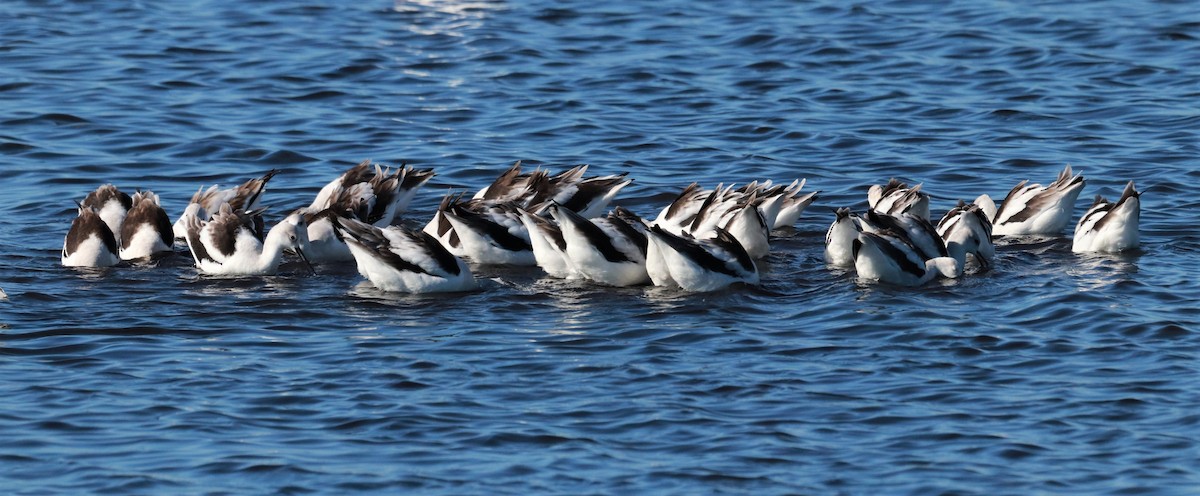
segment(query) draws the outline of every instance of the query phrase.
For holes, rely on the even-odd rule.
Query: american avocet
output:
[[[855,269],[859,278],[904,286],[919,286],[939,276],[954,278],[960,273],[955,259],[948,257],[942,257],[927,259],[911,246],[903,236],[891,231],[865,232],[859,234],[853,245],[855,260]]]
[[[268,275],[276,273],[283,257],[284,250],[294,251],[312,271],[303,250],[307,243],[307,231],[302,215],[298,212],[292,213],[273,227],[261,243],[248,224],[252,215],[233,210],[225,203],[209,221],[202,221],[195,217],[189,217],[186,240],[197,268],[204,273],[218,275]]]
[[[394,173],[376,164],[372,173],[370,160],[366,160],[353,167],[322,188],[310,206],[304,210],[308,227],[309,247],[307,254],[312,262],[347,262],[354,259],[349,249],[334,228],[331,219],[335,216],[345,216],[381,227],[391,225],[397,216],[405,212],[417,190],[434,176],[433,169],[416,169],[402,164]]]
[[[251,179],[234,188],[221,189],[219,185],[213,185],[206,189],[202,187],[193,195],[183,214],[173,223],[173,233],[176,239],[184,239],[187,235],[187,225],[191,216],[203,221],[218,212],[222,205],[229,204],[233,211],[253,212],[261,210],[261,198],[269,181],[280,171],[276,169],[268,172],[260,177]],[[254,220],[255,234],[261,238],[263,234],[263,225],[261,217]]]
[[[353,206],[355,219],[381,227],[392,224],[396,216],[404,213],[419,188],[435,176],[433,169],[419,169],[403,164],[393,171],[378,164],[374,164],[368,159],[351,168],[322,188],[307,209],[308,213],[316,213],[329,208],[345,209]]]
[[[359,272],[380,290],[413,293],[469,291],[476,288],[474,277],[466,264],[447,250],[429,234],[396,226],[382,228],[347,218],[335,218],[334,225],[349,247],[356,261]]]
[[[78,216],[73,220],[70,228],[65,238],[61,258],[62,265],[73,267],[104,267],[116,265],[119,261],[117,241],[112,232],[95,208],[78,204]]]
[[[764,216],[769,230],[794,226],[804,210],[816,200],[821,191],[815,191],[804,194],[800,194],[806,184],[806,179],[798,179],[786,186],[782,185],[772,186],[769,180],[758,186],[758,205]]]
[[[992,239],[992,225],[986,214],[976,204],[968,204],[960,200],[956,206],[945,214],[936,227],[938,233],[945,243],[950,256],[956,259],[959,264],[959,268],[965,270],[966,255],[970,254],[974,257],[981,268],[986,269],[991,266],[995,253],[995,249]]]
[[[912,214],[906,213],[893,215],[880,213],[873,210],[868,210],[866,217],[861,219],[862,231],[873,232],[887,231],[894,235],[901,237],[921,255],[924,260],[950,256],[945,243],[935,228],[928,220]]]
[[[555,202],[587,218],[600,215],[622,189],[633,181],[624,173],[602,176],[584,177],[589,165],[578,165],[553,176],[541,169],[530,173],[521,173],[521,162],[518,161],[488,186],[478,191],[472,199],[496,202],[511,202],[537,215],[551,202]]]
[[[566,279],[576,279],[583,276],[572,266],[566,254],[566,242],[559,226],[550,220],[522,209],[518,212],[525,227],[529,234],[532,248],[537,265],[552,277]]]
[[[982,195],[975,201],[989,216],[993,224],[993,235],[1049,235],[1062,233],[1072,216],[1074,204],[1085,184],[1085,179],[1081,174],[1073,175],[1071,166],[1067,165],[1055,181],[1048,186],[1037,184],[1027,185],[1028,180],[1019,182],[1007,195],[997,211],[994,201],[986,194]]]
[[[139,191],[132,196],[132,207],[125,218],[120,233],[120,259],[127,260],[149,258],[162,253],[168,253],[172,251],[174,240],[171,223],[168,216],[159,203],[159,196],[149,191]]]
[[[586,218],[597,217],[603,212],[622,189],[634,181],[624,173],[602,176],[582,177],[589,166],[580,165],[557,176],[549,176],[546,182],[547,186],[539,191],[527,202],[531,208],[552,201]],[[564,176],[560,181],[559,176]]]
[[[853,245],[861,230],[855,217],[849,208],[835,209],[835,220],[827,231],[824,257],[828,264],[841,267],[852,267],[854,263]]]
[[[1098,195],[1092,207],[1083,215],[1075,229],[1072,248],[1073,252],[1118,252],[1139,247],[1140,194],[1135,188],[1132,180],[1125,187],[1122,194],[1116,202],[1110,202]]]
[[[120,233],[122,223],[132,205],[132,198],[111,184],[106,184],[87,194],[81,206],[95,209],[114,235]]]
[[[558,224],[566,245],[565,255],[572,267],[589,280],[612,286],[631,286],[650,282],[646,269],[646,253],[647,239],[643,231],[628,223],[622,215],[615,214],[590,220],[554,202],[545,209]],[[633,220],[640,226],[644,226],[640,220]],[[626,215],[632,214],[625,210]]]
[[[868,190],[868,208],[877,212],[894,215],[908,213],[929,220],[930,216],[929,203],[929,195],[920,191],[921,185],[919,184],[910,188],[907,184],[892,177],[886,185],[872,185]]]
[[[531,266],[536,264],[529,237],[517,211],[518,207],[510,203],[496,203],[477,200],[460,201],[456,200],[444,201],[445,208],[440,208],[431,222],[425,229],[427,233],[431,229],[441,234],[432,234],[452,253],[481,264],[503,264]],[[442,220],[451,228],[441,232]]]
[[[751,193],[747,196],[735,199],[729,198],[719,203],[714,201],[718,194],[715,190],[702,205],[690,225],[686,227],[686,232],[699,239],[706,239],[712,237],[719,226],[735,238],[754,259],[763,257],[769,253],[769,235],[770,229],[762,212],[757,206],[758,202],[757,193]]]
[[[736,283],[758,284],[759,274],[754,261],[737,240],[724,230],[717,227],[714,238],[701,240],[673,234],[658,226],[653,226],[648,230],[647,271],[656,286],[676,286],[688,291],[701,292],[714,291]]]

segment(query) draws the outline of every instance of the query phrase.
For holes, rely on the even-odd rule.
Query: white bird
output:
[[[754,259],[762,258],[770,252],[769,239],[770,228],[758,204],[757,192],[745,196],[730,196],[723,200],[717,200],[719,192],[715,190],[705,200],[689,225],[685,226],[683,231],[699,239],[705,239],[713,237],[717,228],[724,229],[736,239]]]
[[[918,286],[926,283],[939,276],[953,278],[960,274],[960,270],[955,259],[948,257],[926,259],[901,236],[891,231],[865,232],[859,234],[853,245],[855,260],[855,269],[859,278],[904,286]]]
[[[349,248],[336,232],[331,220],[334,216],[344,216],[380,227],[391,225],[397,216],[405,212],[417,190],[435,175],[432,169],[416,169],[402,164],[395,172],[375,164],[372,172],[370,160],[366,160],[353,167],[321,189],[310,206],[303,210],[308,227],[309,247],[308,255],[311,261],[318,263],[331,262],[348,262],[354,260]]]
[[[1121,196],[1116,202],[1110,202],[1098,195],[1093,205],[1082,217],[1076,227],[1073,239],[1072,252],[1118,252],[1139,247],[1140,193],[1135,188],[1132,180],[1125,187]]]
[[[646,235],[615,213],[603,218],[589,220],[565,207],[553,203],[545,209],[559,225],[566,246],[565,255],[571,266],[589,280],[612,286],[631,286],[650,282],[646,269]],[[634,223],[643,226],[640,219],[635,219]]]
[[[450,253],[435,239],[427,233],[409,230],[398,226],[382,228],[347,218],[335,218],[334,226],[345,240],[356,261],[359,272],[380,290],[411,293],[450,292],[468,291],[477,288],[474,277],[464,261]]]
[[[119,244],[119,255],[122,260],[129,260],[150,258],[156,255],[172,252],[174,241],[172,225],[168,216],[159,203],[159,196],[149,191],[139,191],[132,196],[132,206],[125,218],[120,231]]]
[[[913,214],[904,213],[893,215],[880,213],[869,209],[866,217],[858,220],[863,231],[876,233],[885,232],[901,237],[925,259],[950,256],[943,240],[933,225],[927,220]]]
[[[65,238],[61,258],[62,265],[72,267],[106,267],[115,265],[119,262],[117,241],[112,232],[95,208],[78,204],[78,216],[73,220],[70,228]]]
[[[677,286],[687,291],[698,292],[716,291],[735,283],[758,284],[759,274],[754,261],[737,240],[719,227],[714,238],[702,240],[675,235],[659,226],[652,226],[646,233],[648,238],[647,259],[647,271],[656,286]]]
[[[622,189],[633,181],[624,173],[602,176],[584,177],[589,165],[579,165],[552,176],[546,171],[540,169],[530,173],[521,173],[521,162],[518,161],[498,177],[493,183],[477,192],[472,199],[496,202],[511,202],[537,215],[551,202],[558,203],[587,218],[600,215]]]
[[[993,234],[1009,236],[1020,235],[1051,235],[1061,233],[1071,219],[1074,204],[1085,184],[1083,175],[1072,175],[1072,168],[1068,165],[1048,187],[1037,184],[1027,185],[1028,180],[1019,182],[1007,195],[997,211],[994,201],[986,194],[979,196],[974,203],[987,213],[993,224]]]
[[[868,208],[881,213],[895,215],[906,213],[928,220],[930,216],[929,203],[929,195],[920,191],[920,184],[910,188],[904,183],[892,177],[886,185],[871,185],[868,190]]]
[[[853,245],[861,230],[854,216],[849,208],[835,209],[835,220],[827,231],[824,256],[827,263],[834,266],[845,267],[853,267],[855,259],[853,251]]]
[[[354,217],[358,220],[370,223],[378,227],[385,227],[392,224],[396,216],[404,213],[419,188],[435,176],[433,169],[417,169],[403,164],[394,171],[374,163],[374,167],[369,158],[351,168],[322,188],[306,210],[313,214],[329,208],[347,209],[353,208]]]
[[[806,208],[814,202],[818,197],[820,190],[801,195],[800,193],[806,183],[806,179],[795,181],[775,194],[769,190],[765,190],[759,195],[762,199],[759,205],[763,212],[770,230],[793,226]],[[773,219],[770,213],[775,208],[769,204],[778,202],[779,208]],[[769,186],[771,181],[767,181],[765,187]]]
[[[225,203],[209,221],[202,221],[195,217],[189,217],[186,240],[197,268],[204,273],[218,275],[268,275],[276,273],[286,250],[294,251],[312,271],[311,267],[303,251],[307,243],[307,231],[301,212],[294,212],[274,226],[266,235],[264,241],[259,241],[251,226],[253,213],[248,214],[234,210]]]
[[[201,221],[205,221],[220,210],[221,205],[229,204],[234,211],[253,212],[262,210],[260,203],[262,195],[265,191],[268,182],[280,171],[276,169],[270,171],[258,178],[253,178],[234,188],[220,189],[220,185],[213,185],[206,189],[202,187],[193,195],[185,210],[173,225],[173,233],[176,239],[186,239],[189,219],[193,217]],[[261,238],[263,226],[262,219],[259,217],[253,221],[256,234]]]
[[[132,205],[132,200],[130,196],[122,192],[111,184],[106,184],[87,194],[81,206],[95,209],[114,235],[120,233],[123,221]]]
[[[530,213],[521,208],[518,212],[525,227],[529,234],[532,248],[537,265],[552,277],[564,279],[575,279],[583,277],[572,265],[566,254],[566,242],[559,226],[550,220]]]
[[[995,249],[992,239],[992,225],[986,214],[976,204],[967,204],[960,200],[956,207],[947,212],[937,225],[937,232],[945,243],[949,255],[959,263],[959,268],[965,270],[966,254],[972,255],[980,266],[985,270],[991,267],[995,254]]]
[[[455,199],[448,201],[443,199],[442,206],[424,230],[440,241],[449,251],[457,256],[468,258],[478,264],[502,264],[526,266],[536,265],[536,261],[528,234],[520,218],[517,207],[510,203],[495,203],[478,200],[459,201]]]

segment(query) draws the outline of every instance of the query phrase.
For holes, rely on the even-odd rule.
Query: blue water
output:
[[[451,494],[1175,494],[1200,492],[1200,235],[1195,228],[1200,160],[1200,11],[1193,2],[804,2],[582,1],[212,2],[6,1],[0,8],[0,286],[0,483],[6,494],[446,493]],[[515,160],[556,169],[587,162],[597,174],[627,172],[637,180],[616,202],[649,217],[687,184],[805,177],[822,195],[795,227],[776,233],[761,285],[696,295],[651,288],[612,289],[545,279],[532,269],[475,267],[485,289],[463,295],[411,296],[379,293],[349,268],[321,267],[315,277],[289,262],[278,276],[237,280],[200,278],[183,254],[153,266],[84,271],[60,267],[57,256],[78,200],[101,183],[156,191],[173,217],[200,185],[236,183],[278,167],[266,199],[274,215],[309,202],[321,185],[363,158],[435,168],[438,175],[417,197],[404,222],[421,226],[446,190],[478,189]],[[1020,179],[1048,182],[1068,163],[1089,178],[1075,218],[1101,193],[1114,198],[1128,179],[1144,190],[1140,251],[1112,256],[1071,254],[1067,237],[1001,243],[995,270],[914,290],[867,285],[822,263],[822,243],[834,206],[864,207],[866,186],[897,176],[934,194],[934,215],[983,192],[1000,198]]]

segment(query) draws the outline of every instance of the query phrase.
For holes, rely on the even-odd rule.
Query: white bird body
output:
[[[1115,202],[1109,202],[1098,195],[1093,205],[1082,217],[1076,227],[1073,238],[1072,252],[1119,252],[1139,247],[1140,199],[1140,193],[1134,188],[1134,184],[1131,180],[1126,186],[1120,198]]]
[[[263,210],[260,204],[262,195],[266,190],[267,184],[280,170],[272,170],[258,178],[253,178],[234,188],[221,189],[219,185],[213,185],[206,189],[201,187],[192,197],[184,211],[172,226],[174,237],[178,239],[186,239],[189,219],[193,217],[201,221],[205,221],[218,212],[223,205],[229,205],[233,211],[254,212],[259,212]],[[261,217],[257,220],[261,224]]]
[[[72,222],[71,226],[65,238],[61,258],[62,265],[70,267],[107,267],[115,265],[119,262],[117,242],[111,230],[95,209],[81,204],[78,209],[78,215]]]
[[[853,245],[861,230],[849,208],[842,208],[835,211],[835,220],[827,231],[824,256],[827,263],[834,266],[843,267],[853,267],[855,262],[853,250]]]
[[[736,283],[757,284],[759,280],[758,270],[753,260],[741,245],[726,231],[718,229],[714,238],[706,240],[698,240],[677,236],[658,226],[653,226],[646,232],[649,242],[647,271],[656,286],[677,286],[686,291],[699,292],[715,291]]]
[[[418,189],[435,175],[432,169],[416,169],[403,164],[393,172],[390,168],[384,168],[368,159],[351,168],[322,188],[309,206],[304,211],[307,221],[310,248],[308,254],[311,260],[318,263],[352,262],[355,258],[346,244],[336,233],[331,218],[338,216],[345,216],[380,227],[386,227],[394,223],[397,216],[404,213]]]
[[[855,269],[860,279],[869,280],[904,286],[917,286],[922,285],[939,276],[954,278],[961,273],[957,261],[949,257],[941,257],[926,259],[902,237],[890,232],[882,231],[877,233],[861,232],[854,243]]]
[[[571,266],[587,279],[611,286],[631,286],[650,282],[646,269],[645,234],[616,215],[589,220],[562,206],[551,204],[546,210],[558,223],[566,246],[565,255]]]
[[[130,196],[122,192],[111,184],[106,184],[87,194],[81,206],[93,208],[103,220],[114,235],[119,235],[124,220],[129,210],[132,206],[132,200]]]
[[[892,178],[887,185],[872,185],[868,190],[868,209],[884,214],[895,215],[906,213],[928,220],[930,216],[928,195],[920,191],[921,185],[919,184],[910,188],[904,183]]]
[[[536,265],[529,236],[514,206],[510,204],[495,204],[474,200],[464,202],[450,202],[446,208],[440,209],[426,229],[427,233],[432,227],[438,234],[434,236],[441,241],[443,236],[450,242],[457,238],[458,244],[449,243],[444,246],[456,256],[464,257],[481,264],[502,264],[526,266]],[[442,219],[451,227],[444,235],[438,231]]]
[[[1051,185],[1029,184],[1027,180],[1019,183],[1009,192],[992,218],[993,234],[1009,236],[1022,235],[1052,235],[1061,233],[1070,221],[1074,205],[1085,184],[1085,180],[1082,175],[1072,175],[1072,169],[1068,164]],[[976,201],[985,211],[989,210],[988,204],[995,204],[986,194],[980,196]]]
[[[992,265],[995,254],[995,248],[992,238],[992,225],[986,213],[978,205],[961,202],[947,213],[937,224],[937,232],[945,243],[949,255],[959,263],[960,269],[965,269],[966,255],[971,254],[983,269],[987,269]]]
[[[132,207],[128,212],[122,224],[119,242],[119,255],[122,260],[146,259],[160,254],[172,252],[174,241],[171,222],[165,211],[160,207],[158,195],[148,191],[142,191],[134,194],[132,198]]]
[[[566,242],[559,226],[549,220],[530,213],[523,209],[518,211],[529,234],[532,248],[537,265],[552,277],[564,279],[577,279],[583,277],[572,265],[566,254]]]
[[[949,256],[945,243],[932,224],[927,220],[911,213],[885,214],[872,210],[868,210],[866,218],[859,218],[861,229],[865,232],[879,233],[883,232],[902,237],[907,244],[917,250],[918,254],[925,260],[933,258]]]
[[[469,291],[477,288],[476,282],[466,263],[446,250],[436,239],[424,232],[410,230],[397,226],[382,228],[348,218],[336,218],[333,223],[345,240],[357,264],[358,271],[376,287],[385,291],[412,293],[451,292]]]
[[[203,273],[215,275],[269,275],[277,273],[285,249],[293,250],[307,263],[303,250],[307,245],[307,230],[302,216],[299,212],[293,213],[281,221],[268,232],[264,240],[260,242],[248,224],[249,216],[239,211],[234,213],[227,203],[207,222],[190,217],[186,239],[197,268]]]

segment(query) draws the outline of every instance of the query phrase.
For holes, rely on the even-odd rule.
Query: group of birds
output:
[[[553,174],[543,169],[524,171],[519,161],[469,198],[462,194],[445,194],[431,220],[419,231],[398,224],[418,190],[434,176],[434,171],[402,165],[392,170],[366,160],[324,185],[309,206],[289,212],[269,230],[265,230],[263,195],[276,170],[232,188],[200,188],[173,225],[154,193],[140,190],[131,197],[108,183],[85,196],[63,244],[62,265],[78,267],[106,267],[124,260],[152,259],[171,254],[182,240],[200,273],[219,275],[259,275],[276,273],[286,251],[293,253],[313,272],[313,264],[356,263],[359,273],[381,290],[414,293],[468,291],[477,286],[468,263],[537,266],[554,278],[588,280],[611,286],[654,285],[709,292],[737,283],[759,283],[758,261],[769,253],[771,232],[794,224],[820,191],[803,193],[804,179],[785,184],[755,181],[740,187],[721,184],[708,190],[693,182],[650,221],[620,206],[607,210],[619,192],[633,181],[625,174],[586,176],[587,164]],[[827,234],[825,256],[830,265],[853,267],[860,278],[902,285],[919,285],[938,277],[961,277],[970,256],[983,271],[991,266],[994,255],[993,235],[1057,234],[1065,228],[1084,180],[1068,168],[1049,186],[1018,184],[997,208],[986,195],[953,208],[934,226],[929,219],[929,195],[898,181],[870,187],[865,215],[839,208]],[[1138,246],[1139,194],[1130,183],[1116,203],[1098,198],[1075,228],[1074,251],[1118,251]]]
[[[919,186],[912,187],[893,179],[886,185],[872,185],[868,192],[868,209],[865,215],[856,215],[848,209],[839,209],[826,237],[825,260],[833,266],[853,267],[861,278],[908,286],[917,286],[939,277],[956,278],[963,275],[971,258],[981,271],[991,268],[995,253],[994,236],[1058,235],[1066,228],[1073,214],[1073,207],[1085,184],[1085,179],[1068,165],[1053,182],[1045,186],[1022,181],[1012,189],[997,208],[995,202],[985,193],[969,204],[961,200],[934,225],[930,220],[929,197]],[[1073,252],[1121,252],[1139,246],[1140,194],[1130,180],[1117,202],[1112,202],[1098,195],[1075,227],[1072,245]]]

